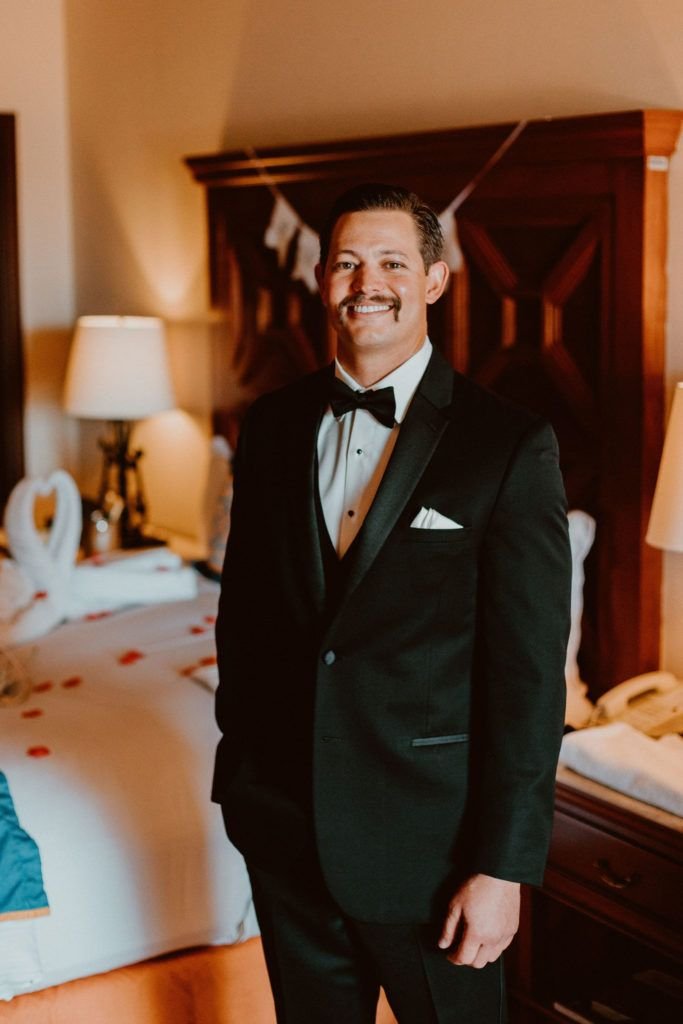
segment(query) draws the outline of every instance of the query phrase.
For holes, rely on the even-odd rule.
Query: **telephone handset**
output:
[[[598,699],[591,724],[601,724],[616,719],[627,723],[652,737],[656,738],[668,733],[683,732],[683,684],[671,672],[657,671],[631,678],[616,686]]]

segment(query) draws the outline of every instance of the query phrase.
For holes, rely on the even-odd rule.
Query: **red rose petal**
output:
[[[180,674],[183,676],[188,677],[192,675],[197,666],[193,665],[187,667],[180,670]]]
[[[204,621],[209,624],[215,624],[216,620],[216,616],[212,615],[208,615],[204,616]]]
[[[131,649],[119,656],[118,660],[121,665],[129,665],[134,663],[143,658],[144,658],[144,654],[137,650]]]
[[[218,662],[216,656],[207,656],[202,658],[201,657],[199,664],[203,666],[207,666],[214,665]]]
[[[45,681],[38,684],[33,687],[33,692],[40,693],[46,692],[52,689],[54,685],[52,681]]]
[[[21,714],[22,717],[28,719],[35,718],[39,717],[43,715],[43,711],[37,708],[33,708],[23,711]]]
[[[84,621],[97,621],[104,618],[109,617],[112,613],[109,611],[101,611],[94,613],[90,613],[84,616]]]
[[[189,628],[189,632],[194,635],[204,634],[206,631],[205,627],[196,625]]]
[[[34,593],[33,598],[35,600],[45,600],[48,596],[48,592],[43,590]]]
[[[82,684],[82,678],[78,676],[74,676],[66,679],[61,684],[63,688],[73,688],[78,686]]]
[[[33,746],[28,748],[26,752],[28,756],[36,758],[40,758],[48,756],[52,753],[49,748],[45,746]]]

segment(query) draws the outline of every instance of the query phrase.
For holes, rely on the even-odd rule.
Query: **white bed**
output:
[[[21,826],[39,846],[50,915],[0,923],[0,995],[4,998],[115,968],[167,952],[200,945],[237,942],[257,933],[244,864],[225,837],[220,812],[209,800],[212,763],[217,738],[211,692],[188,675],[192,668],[211,660],[218,586],[202,579],[196,600],[126,610],[109,616],[65,624],[35,643],[14,650],[33,678],[34,690],[27,703],[0,709],[0,770],[5,774]]]

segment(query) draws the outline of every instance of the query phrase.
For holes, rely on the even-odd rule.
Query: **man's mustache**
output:
[[[347,307],[351,305],[387,305],[394,309],[394,321],[398,321],[401,308],[401,299],[397,296],[387,296],[377,295],[369,296],[361,292],[353,294],[344,298],[337,306],[337,311],[340,316]]]

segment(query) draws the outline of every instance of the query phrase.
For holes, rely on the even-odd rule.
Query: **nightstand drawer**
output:
[[[561,813],[556,813],[549,860],[549,876],[555,872],[589,888],[591,893],[611,897],[615,918],[621,918],[620,907],[679,929],[683,928],[683,902],[680,889],[681,865],[654,852],[626,841]],[[609,903],[603,903],[603,916],[610,916]]]

